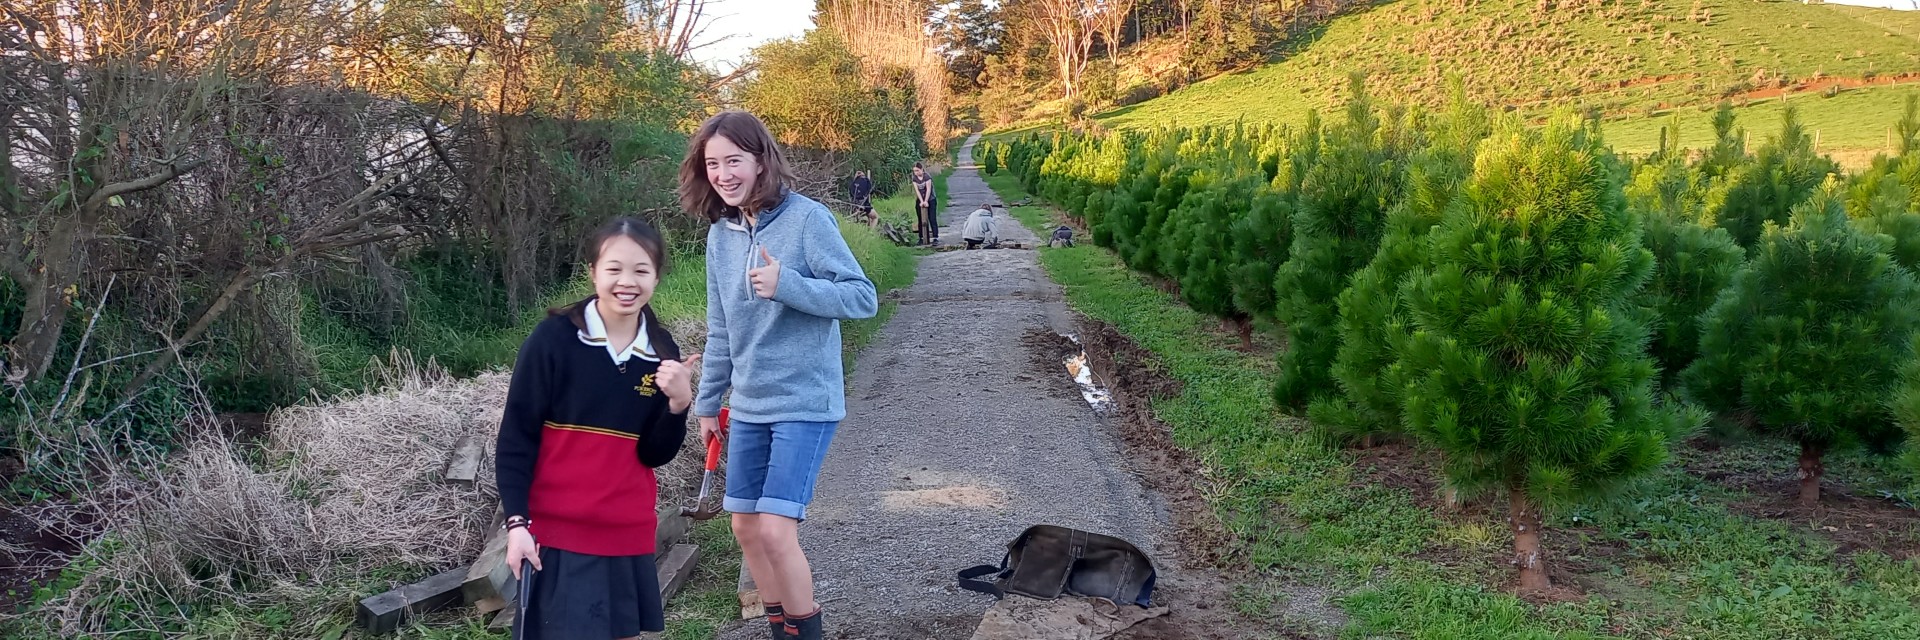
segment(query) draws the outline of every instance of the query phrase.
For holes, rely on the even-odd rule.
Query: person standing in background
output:
[[[916,198],[916,211],[919,228],[919,236],[921,245],[938,244],[938,229],[937,212],[934,210],[937,202],[932,179],[927,173],[921,163],[915,163],[913,170],[913,187]]]
[[[873,185],[867,171],[863,170],[856,172],[850,187],[850,198],[855,212],[869,219],[870,224],[875,222],[871,200]]]

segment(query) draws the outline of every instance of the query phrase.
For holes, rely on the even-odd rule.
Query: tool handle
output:
[[[533,622],[526,619],[535,571],[531,559],[521,559],[521,577],[518,581],[517,589],[516,616],[513,636],[515,640],[522,640],[525,636],[525,629]]]
[[[713,471],[720,468],[720,438],[726,435],[726,423],[728,423],[728,413],[732,412],[732,407],[720,407],[720,432],[707,437],[707,471]]]
[[[711,436],[707,438],[706,447],[705,471],[710,473],[717,470],[721,451],[719,436]]]

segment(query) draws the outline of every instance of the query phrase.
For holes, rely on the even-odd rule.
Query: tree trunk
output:
[[[1820,501],[1820,481],[1824,473],[1824,466],[1823,462],[1824,448],[1820,446],[1803,442],[1799,463],[1799,477],[1800,483],[1799,504],[1806,507],[1816,507]]]
[[[51,365],[60,340],[71,299],[68,289],[77,284],[84,256],[81,245],[80,223],[77,216],[68,215],[56,222],[52,232],[39,247],[42,254],[31,281],[21,283],[27,294],[17,332],[8,350],[9,369],[6,373],[8,379],[14,382],[33,381],[43,375]]]
[[[1243,350],[1251,352],[1254,348],[1252,337],[1252,332],[1253,326],[1250,318],[1244,317],[1236,317],[1235,323]]]
[[[1514,535],[1514,563],[1520,572],[1520,589],[1522,593],[1543,591],[1549,587],[1549,583],[1542,546],[1540,516],[1538,509],[1532,506],[1523,489],[1510,488],[1510,522]]]

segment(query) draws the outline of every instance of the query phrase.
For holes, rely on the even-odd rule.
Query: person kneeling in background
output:
[[[1074,246],[1073,241],[1073,228],[1063,225],[1058,227],[1053,231],[1049,244],[1055,248]]]
[[[983,245],[990,247],[997,245],[997,235],[995,231],[993,207],[992,203],[986,203],[971,213],[964,225],[962,237],[966,244],[968,250],[979,248]]]

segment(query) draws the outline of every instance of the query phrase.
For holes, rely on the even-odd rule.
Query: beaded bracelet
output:
[[[509,530],[528,527],[531,525],[531,520],[527,517],[515,515],[506,519],[502,526],[502,530]]]

